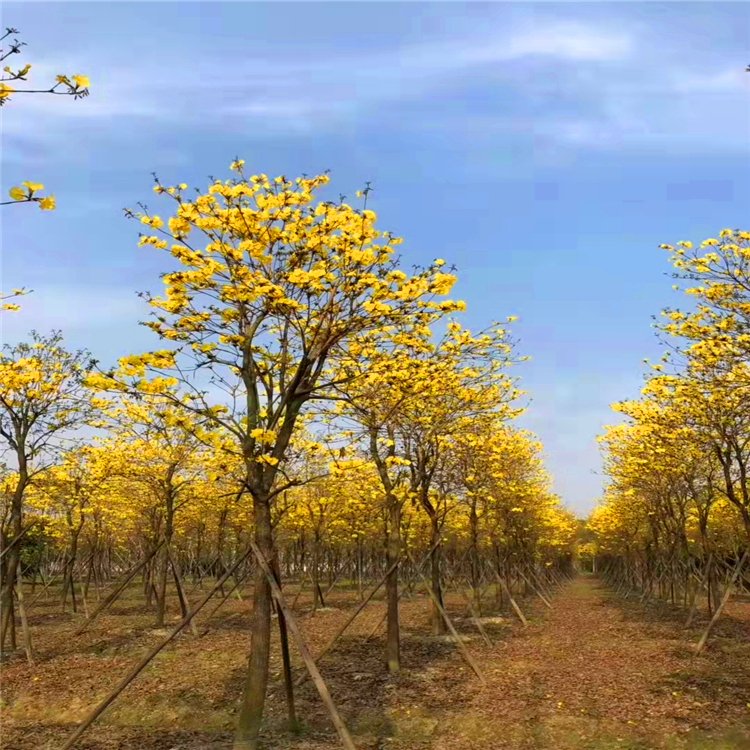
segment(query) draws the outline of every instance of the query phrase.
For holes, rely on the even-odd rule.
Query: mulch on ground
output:
[[[684,613],[665,605],[618,598],[593,579],[583,577],[556,592],[551,611],[535,598],[522,602],[531,623],[524,629],[507,613],[485,620],[494,645],[487,646],[474,628],[461,597],[448,595],[448,608],[485,676],[485,685],[476,678],[450,639],[429,636],[429,601],[420,595],[402,602],[402,673],[393,678],[383,670],[383,632],[366,640],[384,613],[382,601],[372,602],[320,667],[360,750],[466,750],[470,748],[590,750],[663,748],[667,750],[750,750],[750,604],[734,603],[718,626],[706,654],[694,659],[691,649],[704,621],[683,629]],[[250,603],[233,599],[211,620],[206,636],[183,635],[156,658],[80,742],[80,750],[218,750],[229,746],[247,658]],[[52,750],[59,747],[77,723],[166,632],[151,628],[152,614],[140,607],[135,589],[80,637],[72,637],[81,618],[57,613],[54,600],[38,602],[30,617],[39,661],[32,668],[20,657],[2,667],[2,748],[9,750]],[[263,745],[271,750],[331,750],[340,746],[327,715],[309,681],[298,688],[296,696],[301,732],[292,736],[285,730],[285,706],[277,648],[273,663]],[[323,646],[357,603],[355,591],[334,591],[326,607],[312,615],[302,596],[299,621],[314,653]]]

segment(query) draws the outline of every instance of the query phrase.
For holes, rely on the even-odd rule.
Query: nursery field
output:
[[[537,597],[518,597],[529,621],[525,628],[509,611],[493,612],[480,619],[492,645],[486,643],[467,613],[465,600],[456,594],[447,595],[447,610],[481,671],[483,682],[471,671],[450,637],[429,635],[429,600],[415,592],[402,602],[402,672],[391,677],[382,669],[382,601],[376,599],[362,613],[334,650],[321,663],[322,671],[358,748],[406,750],[491,748],[569,750],[647,749],[682,750],[739,750],[750,747],[750,602],[731,602],[706,652],[695,659],[692,648],[706,619],[700,617],[688,630],[681,627],[685,615],[663,603],[645,604],[634,598],[615,597],[599,580],[584,575],[554,591],[550,609]],[[198,638],[188,632],[159,655],[80,742],[79,748],[93,750],[136,748],[147,750],[231,748],[237,696],[246,665],[249,604],[233,596],[209,622],[198,622]],[[77,622],[71,615],[60,615],[56,601],[41,598],[30,617],[39,663],[31,668],[21,658],[4,668],[4,747],[15,750],[58,749],[75,726],[164,632],[155,629],[133,590],[80,637],[71,637]],[[314,688],[307,682],[298,689],[299,734],[287,732],[280,661],[274,660],[263,736],[264,748],[330,750],[341,746]],[[297,606],[298,617],[313,653],[322,648],[360,598],[345,587],[331,592],[324,608],[312,614],[311,602],[303,591]],[[295,674],[302,674],[299,660],[295,658]]]
[[[750,232],[749,67],[745,68],[750,3],[206,3],[182,3],[6,3],[26,27],[0,30],[2,137],[0,271],[0,750],[750,750]]]

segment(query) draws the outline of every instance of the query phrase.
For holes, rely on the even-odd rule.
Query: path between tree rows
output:
[[[689,647],[697,639],[680,627],[676,614],[617,597],[596,580],[582,576],[554,596],[553,609],[542,613],[525,631],[518,632],[495,649],[500,655],[483,661],[489,684],[482,690],[474,690],[451,728],[447,727],[433,746],[442,750],[460,747],[593,749],[624,748],[702,748],[716,750],[750,748],[750,628],[748,624],[729,621],[706,656],[694,660]]]
[[[465,602],[453,593],[448,596],[449,611],[487,679],[482,687],[449,639],[429,637],[427,599],[404,599],[402,610],[402,673],[393,679],[382,670],[382,640],[364,638],[382,617],[382,603],[368,608],[320,667],[360,750],[608,750],[618,748],[629,750],[750,750],[750,603],[730,607],[704,655],[693,660],[691,647],[698,639],[700,624],[686,632],[681,623],[685,614],[617,597],[594,578],[581,577],[554,593],[551,611],[537,599],[522,601],[530,622],[526,629],[506,617],[486,619],[495,645],[484,645],[465,612]],[[230,746],[237,702],[245,668],[249,603],[232,602],[206,638],[183,637],[152,664],[80,743],[81,750],[221,750]],[[43,659],[34,670],[21,661],[8,668],[3,681],[2,750],[54,750],[158,635],[147,627],[152,613],[131,614],[127,608],[107,616],[79,640],[68,637],[75,622],[39,614],[38,627]],[[339,743],[315,691],[307,681],[297,692],[298,711],[306,726],[298,738],[283,731],[284,705],[277,654],[274,658],[263,745],[270,750],[337,750]],[[331,607],[299,619],[314,652],[321,648],[352,608],[351,593],[340,592]]]

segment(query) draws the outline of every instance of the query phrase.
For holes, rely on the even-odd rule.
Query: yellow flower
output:
[[[18,186],[14,186],[9,190],[9,194],[11,198],[15,201],[22,201],[26,199],[27,195],[26,191],[22,188]]]
[[[268,430],[261,428],[257,428],[250,431],[250,437],[255,440],[269,445],[274,443],[276,439],[276,432],[272,430]]]
[[[80,88],[88,88],[90,85],[90,80],[88,76],[80,75],[74,75],[72,79],[75,85]]]
[[[40,208],[43,210],[50,211],[56,209],[56,201],[55,196],[51,195],[50,196],[46,196],[39,201]]]
[[[4,83],[0,83],[0,102],[10,97],[10,95],[14,92],[13,88]]]
[[[239,159],[235,161],[230,165],[230,169],[233,171],[239,171],[243,168],[245,164],[244,160]]]
[[[260,463],[264,463],[271,466],[276,466],[280,461],[276,458],[267,454],[263,454],[255,458],[256,462]]]
[[[141,219],[141,223],[152,227],[158,229],[162,228],[164,225],[164,221],[158,216],[142,216]]]
[[[28,188],[31,193],[38,191],[44,190],[44,185],[40,183],[35,183],[28,181],[24,181],[22,184]]]

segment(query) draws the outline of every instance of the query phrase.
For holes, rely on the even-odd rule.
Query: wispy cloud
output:
[[[127,67],[97,63],[95,49],[67,67],[92,71],[92,96],[81,102],[40,97],[26,100],[6,111],[2,130],[8,141],[5,159],[13,160],[13,152],[42,154],[64,142],[71,153],[78,151],[76,140],[84,130],[96,139],[148,129],[153,133],[185,129],[195,132],[253,133],[255,138],[296,137],[335,131],[354,123],[378,122],[381,127],[430,127],[469,135],[480,127],[488,134],[512,133],[533,140],[541,155],[560,147],[574,150],[630,147],[661,148],[668,143],[676,148],[747,151],[750,114],[733,100],[739,94],[750,95],[750,77],[739,68],[713,67],[710,62],[684,64],[679,49],[670,64],[657,63],[639,28],[571,21],[539,22],[455,37],[440,41],[412,42],[387,49],[331,51],[312,57],[303,50],[279,60],[254,51],[227,64],[209,49],[196,54],[187,65],[164,65],[166,50],[157,57],[143,56]],[[705,116],[706,102],[718,112],[732,105],[737,112],[733,118]],[[406,109],[417,107],[426,115],[412,123]],[[40,77],[51,77],[54,69],[48,64],[38,66]]]
[[[627,32],[619,31],[603,30],[579,24],[563,24],[520,33],[509,40],[506,59],[513,59],[534,55],[549,58],[576,61],[607,61],[623,59],[629,56],[633,49],[633,39]]]
[[[92,51],[78,67],[92,68],[92,96],[84,102],[39,97],[22,101],[25,112],[8,110],[3,128],[6,135],[28,135],[30,127],[42,136],[45,130],[39,121],[29,123],[28,114],[39,115],[49,126],[53,121],[110,120],[113,126],[119,121],[147,118],[154,124],[186,121],[208,125],[219,117],[232,116],[299,129],[301,120],[317,124],[368,111],[391,101],[418,98],[494,66],[530,58],[558,62],[599,62],[623,59],[632,51],[632,40],[626,33],[573,24],[557,24],[547,27],[527,28],[504,34],[485,34],[434,43],[418,43],[383,51],[336,54],[310,61],[305,55],[279,63],[251,54],[229,66],[217,63],[214,55],[194,58],[190,68],[165,66],[162,58],[142,58],[126,69],[96,65]],[[61,65],[35,64],[34,72],[39,80],[52,80]],[[222,121],[221,127],[241,124]]]

